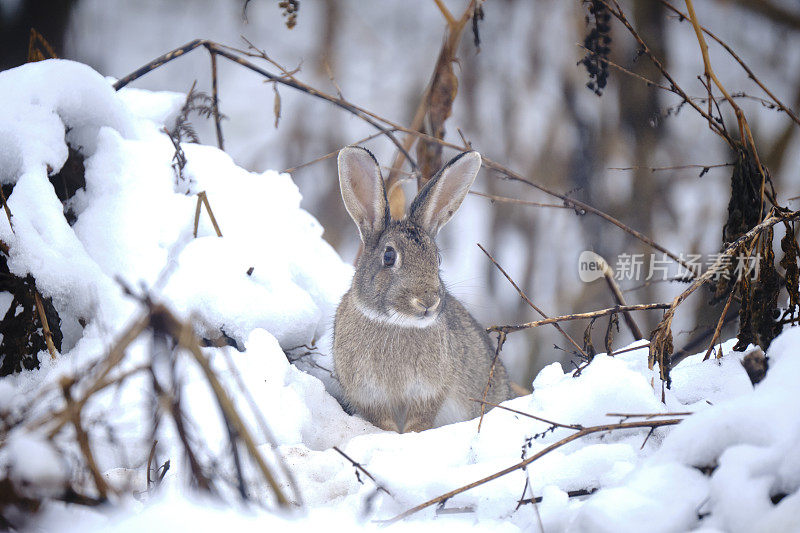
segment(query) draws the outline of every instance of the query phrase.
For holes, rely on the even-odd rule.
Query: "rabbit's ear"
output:
[[[414,200],[409,211],[409,219],[427,231],[433,236],[447,223],[461,204],[481,167],[481,156],[477,151],[463,152],[454,158],[435,176],[425,185]]]
[[[338,156],[338,169],[341,194],[347,210],[359,229],[362,242],[366,243],[370,239],[384,230],[389,220],[389,213],[385,190],[379,166],[373,155],[366,149],[354,146],[349,146],[340,150]]]

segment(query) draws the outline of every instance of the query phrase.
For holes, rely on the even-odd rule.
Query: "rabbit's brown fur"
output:
[[[481,398],[488,379],[494,350],[486,332],[446,289],[439,276],[439,259],[434,237],[460,205],[480,167],[480,156],[475,152],[468,152],[454,159],[420,191],[410,208],[408,217],[400,221],[390,220],[383,182],[378,165],[370,153],[362,148],[347,147],[339,153],[340,184],[345,205],[359,228],[364,247],[357,264],[351,288],[344,296],[336,312],[333,353],[336,372],[348,405],[378,427],[401,432],[418,431],[476,417],[480,412],[480,405],[468,398]],[[499,360],[495,367],[487,401],[499,404],[511,396],[506,370]]]

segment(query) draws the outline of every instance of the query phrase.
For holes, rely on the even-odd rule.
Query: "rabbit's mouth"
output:
[[[412,297],[410,303],[413,310],[419,317],[421,320],[429,317],[435,317],[438,313],[440,308],[441,300],[437,294],[432,296],[422,298]]]
[[[415,314],[409,314],[394,310],[390,310],[389,323],[395,326],[417,328],[424,329],[434,324],[439,316],[438,311],[431,311],[429,310],[423,313]]]

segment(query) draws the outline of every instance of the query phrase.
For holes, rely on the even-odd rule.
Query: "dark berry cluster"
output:
[[[610,52],[610,15],[606,5],[596,0],[587,0],[589,14],[586,18],[586,22],[591,28],[584,41],[584,46],[587,51],[586,56],[578,63],[585,66],[590,78],[587,87],[600,97],[607,83],[609,69],[607,60]]]
[[[299,9],[299,0],[281,0],[278,5],[282,9],[283,15],[286,19],[286,25],[288,29],[293,29],[297,22],[297,13]]]

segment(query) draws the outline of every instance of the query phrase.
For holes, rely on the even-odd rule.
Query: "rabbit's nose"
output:
[[[441,300],[438,294],[429,294],[419,298],[413,298],[412,303],[422,314],[429,315],[437,310]]]

